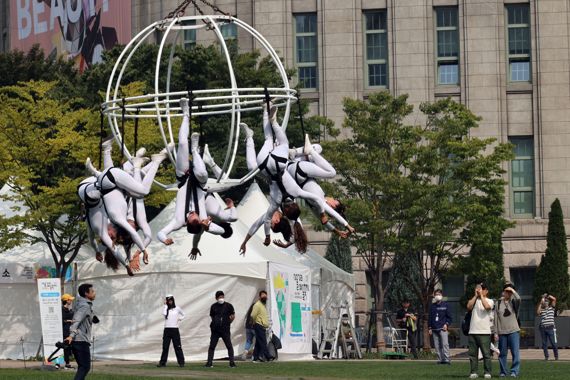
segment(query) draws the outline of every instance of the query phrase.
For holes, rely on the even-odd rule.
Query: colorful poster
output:
[[[273,332],[280,338],[283,346],[281,353],[311,353],[312,347],[312,321],[310,269],[306,268],[291,267],[279,264],[270,263],[269,267],[270,281],[271,315]]]
[[[55,343],[63,340],[62,316],[61,297],[61,284],[59,278],[51,278],[49,279],[38,279],[37,281],[40,310],[40,315],[42,332],[44,355],[46,359],[55,349]]]
[[[63,55],[76,61],[78,68],[82,71],[91,65],[101,61],[102,51],[110,49],[118,43],[125,44],[131,39],[131,0],[10,0],[11,37],[10,48],[27,51],[35,44],[39,44],[44,50],[46,54]]]

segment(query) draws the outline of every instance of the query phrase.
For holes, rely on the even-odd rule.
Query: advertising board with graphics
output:
[[[61,285],[59,278],[37,279],[39,306],[40,304],[40,315],[42,332],[44,355],[46,357],[54,350],[56,342],[63,340],[62,316],[61,299]]]
[[[286,266],[274,263],[269,263],[271,308],[272,330],[281,340],[283,347],[281,353],[311,353],[312,347],[312,335],[311,290],[310,269]]]
[[[10,0],[10,18],[12,24],[10,36],[11,49],[27,51],[35,44],[39,44],[47,55],[62,55],[75,61],[80,71],[102,60],[102,51],[113,48],[117,43],[126,44],[131,39],[131,0]]]

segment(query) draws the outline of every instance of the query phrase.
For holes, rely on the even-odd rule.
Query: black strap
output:
[[[300,165],[301,162],[295,162],[296,167],[295,172],[295,180],[300,187],[303,188],[304,186],[310,179],[307,174],[307,173],[303,171]],[[304,180],[299,180],[300,176],[304,177]]]
[[[126,111],[125,106],[125,99],[123,96],[122,101],[121,110],[122,114],[121,121],[121,157],[125,156],[124,155],[124,150],[125,130],[125,115]]]
[[[268,175],[268,176],[273,177],[272,176],[281,174],[286,167],[286,165],[285,165],[283,169],[279,168],[279,164],[282,163],[282,164],[287,164],[288,160],[287,158],[275,155],[273,153],[269,153],[262,163],[258,165],[258,169],[261,171],[265,170]],[[277,173],[275,174],[270,171],[267,166],[270,158],[272,158],[275,160]]]
[[[278,186],[282,194],[282,198],[280,203],[284,202],[288,199],[292,200],[296,199],[293,196],[288,193],[283,184],[282,177],[283,173],[279,173],[281,174],[273,175],[271,177],[272,181],[274,181]]]
[[[138,151],[137,150],[138,144],[138,135],[139,119],[140,118],[136,117],[134,123],[134,152]],[[140,113],[140,109],[138,108],[137,108],[136,113],[137,117]]]
[[[100,168],[102,165],[102,146],[103,142],[104,122],[104,117],[103,110],[101,107],[100,114],[100,132],[99,151],[99,163],[98,167]]]
[[[185,185],[183,184],[187,184],[186,190],[185,203],[185,215],[187,215],[189,211],[189,207],[190,197],[192,196],[194,204],[194,211],[198,214],[200,213],[198,199],[197,189],[202,189],[200,190],[206,191],[204,187],[199,183],[192,170],[190,170],[183,176],[176,176],[177,180],[179,181],[178,186],[179,189]]]
[[[109,170],[106,171],[98,182],[97,186],[103,196],[109,193],[117,188],[115,179],[111,172],[110,168]],[[108,189],[103,189],[102,187],[103,181],[106,176],[114,185],[112,188]]]
[[[301,127],[303,135],[303,139],[304,138],[306,133],[305,132],[303,115],[302,111],[301,106],[300,92],[297,92],[296,96],[297,98],[298,110]]]

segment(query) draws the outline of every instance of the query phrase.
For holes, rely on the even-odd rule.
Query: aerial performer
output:
[[[325,204],[324,199],[302,189],[295,181],[286,169],[289,155],[289,143],[284,130],[277,122],[277,107],[268,103],[269,112],[264,108],[263,119],[263,127],[265,138],[264,144],[256,156],[253,138],[253,131],[244,123],[240,124],[246,136],[246,159],[249,170],[259,169],[261,173],[270,179],[270,204],[267,210],[251,227],[240,248],[240,253],[245,255],[247,243],[260,227],[264,225],[265,238],[264,245],[268,246],[271,242],[270,235],[271,227],[281,221],[283,215],[294,221],[293,232],[294,239],[297,250],[303,254],[306,250],[306,235],[298,219],[300,212],[298,205],[294,202],[295,198],[300,197],[315,204],[321,223],[326,224],[328,220],[325,210]],[[281,218],[277,212],[281,207],[282,213]]]
[[[204,187],[208,179],[208,174],[203,160],[199,153],[199,133],[193,133],[191,137],[192,165],[190,168],[188,142],[190,123],[189,99],[181,98],[180,103],[183,114],[183,120],[179,132],[179,140],[175,165],[178,187],[174,217],[157,235],[158,240],[167,245],[173,244],[173,239],[168,237],[169,233],[185,226],[190,234],[200,234],[205,231],[215,235],[222,235],[226,232],[221,226],[212,221],[212,218],[208,216],[206,208],[206,191]]]

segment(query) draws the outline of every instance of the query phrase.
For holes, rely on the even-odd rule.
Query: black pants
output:
[[[63,349],[64,355],[64,360],[66,365],[69,365],[70,363],[70,358],[72,354],[72,348],[68,346],[67,346]]]
[[[416,359],[418,358],[417,349],[417,330],[415,331],[408,327],[407,329],[408,333],[408,338],[410,346],[410,350],[414,358]]]
[[[184,366],[185,360],[181,345],[181,341],[179,332],[179,328],[165,328],[163,335],[163,343],[161,359],[160,360],[160,364],[165,365],[168,359],[168,355],[169,351],[170,343],[172,340],[178,364]]]
[[[230,363],[234,363],[234,352],[230,337],[230,330],[229,328],[225,330],[219,330],[211,329],[211,334],[207,363],[211,364],[213,360],[215,349],[218,343],[220,338],[222,339],[227,349]]]
[[[90,344],[86,342],[72,342],[72,351],[78,366],[76,374],[73,380],[84,380],[91,368],[91,363]]]
[[[265,327],[264,327],[259,324],[255,324],[254,328],[255,332],[256,341],[255,342],[255,348],[253,354],[253,359],[256,360],[261,360],[259,359],[265,360],[269,359],[269,356],[267,348],[267,342],[266,331]]]

